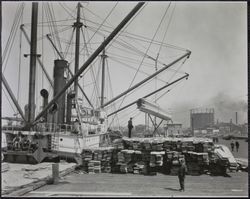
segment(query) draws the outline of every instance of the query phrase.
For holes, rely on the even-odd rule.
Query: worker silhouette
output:
[[[231,151],[234,151],[234,145],[235,145],[233,141],[231,143]]]
[[[128,122],[128,137],[131,138],[131,135],[133,127],[132,118],[130,118],[130,120]]]
[[[185,179],[185,176],[187,172],[187,169],[184,159],[180,159],[180,164],[181,164],[178,171],[178,175],[180,186],[180,191],[185,191],[185,187],[184,183]]]
[[[239,142],[237,141],[235,142],[236,150],[238,153],[239,146]]]

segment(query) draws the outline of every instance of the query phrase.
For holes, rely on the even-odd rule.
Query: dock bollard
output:
[[[53,165],[52,163],[52,178],[53,184],[57,184],[59,181],[59,164],[58,163],[54,163]]]

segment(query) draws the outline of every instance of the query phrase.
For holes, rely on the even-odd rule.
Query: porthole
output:
[[[60,137],[60,141],[63,141],[62,137],[61,139]]]

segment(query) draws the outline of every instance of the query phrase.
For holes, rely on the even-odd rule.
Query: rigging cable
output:
[[[150,43],[150,39],[144,36],[124,31],[120,34],[120,36],[127,37],[131,39],[140,41],[148,43]],[[172,48],[177,50],[186,51],[187,49],[171,44],[165,43],[161,44],[165,47],[167,47]],[[152,43],[156,45],[160,45],[161,42],[160,41],[154,40]],[[87,19],[84,21],[87,21],[91,23],[95,24],[99,26],[101,24],[97,23],[93,22],[94,21],[88,20]],[[112,32],[101,28],[98,30],[100,30],[104,32],[110,33]],[[95,32],[96,28],[95,27],[88,25],[88,28],[92,28]],[[103,25],[103,27],[107,27],[111,29],[115,29],[113,27],[109,26]],[[129,36],[129,35],[133,35],[135,37]],[[129,34],[127,35],[123,35],[125,34],[123,33]]]
[[[51,35],[52,31],[51,24],[48,11],[48,3],[46,3],[46,7],[45,12],[47,19],[49,30],[51,37],[51,40],[54,40],[54,36],[52,33]],[[54,52],[54,56],[58,58],[59,56],[54,48],[52,48],[53,52]],[[55,43],[54,41],[52,42]]]
[[[14,20],[13,26],[12,26],[10,35],[7,42],[5,49],[3,53],[3,59],[2,63],[4,63],[4,61],[5,61],[5,64],[3,72],[4,74],[7,65],[11,50],[13,46],[15,37],[17,32],[18,26],[20,22],[20,18],[21,18],[20,16],[23,12],[24,7],[24,3],[22,3],[22,4],[18,10],[16,16]],[[6,56],[6,55],[7,53],[7,59]],[[5,59],[6,58],[6,60],[6,62]]]
[[[9,98],[7,93],[6,93],[5,89],[1,89],[4,91],[5,96],[11,107],[15,115],[16,113],[17,115],[17,113],[12,104]]]
[[[128,51],[125,50],[118,47],[114,46],[114,44],[112,44],[112,47],[116,48],[122,51],[124,51],[133,55],[136,55],[133,53],[135,52],[139,54],[140,55],[145,56],[150,59],[154,61],[156,61],[156,59],[149,55],[144,52],[137,49],[136,48],[136,47],[130,44],[129,44],[126,41],[126,44],[121,43],[123,42],[116,41],[115,42],[119,44],[125,48],[130,49],[132,51],[134,51],[132,52]],[[159,58],[157,61],[162,65],[164,65],[164,63],[160,61],[159,62]],[[104,36],[105,36],[104,34],[100,33],[98,34],[100,34]],[[167,69],[170,70],[176,71],[173,69]],[[171,57],[176,57],[177,55],[173,56]],[[181,73],[185,74],[184,72]],[[91,30],[90,27],[89,29]],[[128,44],[129,45],[130,45],[129,47]],[[130,47],[131,46],[133,46],[131,47]]]
[[[131,88],[132,85],[137,75],[140,68],[141,67],[144,60],[146,56],[143,56],[143,58],[138,68],[138,69],[133,78],[128,89]],[[152,39],[151,42],[152,40],[153,41],[162,23],[164,18],[165,18],[165,16],[167,13],[168,9],[167,8],[163,16],[164,17],[162,17],[160,22]],[[122,100],[122,101],[119,106],[119,108],[120,108],[124,101],[127,95],[125,95]],[[151,46],[152,42],[149,44],[149,45],[147,50],[145,54],[147,54],[149,49]],[[114,114],[117,115],[117,114],[118,113]]]
[[[75,29],[74,27],[72,33],[72,34],[69,42],[65,49],[64,57],[67,57],[68,53],[70,47],[72,42]]]
[[[11,46],[10,43],[11,43],[13,39],[13,35],[15,31],[17,24],[18,19],[20,19],[20,17],[19,17],[21,10],[20,12],[22,5],[21,5],[17,8],[16,12],[13,22],[11,29],[10,34],[9,36],[4,50],[3,54],[2,58],[3,57],[2,63],[4,63],[5,58],[10,46]]]
[[[110,72],[110,68],[108,62],[107,63],[107,72],[110,86],[110,90],[111,98],[115,97],[114,96],[114,92],[113,91],[111,77]],[[116,104],[114,103],[113,105],[114,111],[118,109],[116,109]],[[120,123],[119,118],[117,116],[117,121],[119,125]],[[109,128],[110,127],[112,123],[111,121]]]
[[[89,55],[89,54],[87,46],[88,44],[94,36],[102,26],[110,15],[111,15],[115,8],[118,4],[118,1],[113,7],[105,18],[102,23],[96,31],[95,33],[94,31],[94,33],[88,41],[89,42],[86,42],[82,49],[79,51],[82,52],[82,51],[85,47],[86,45],[86,50],[88,57]],[[100,103],[100,100],[98,96],[99,92],[98,85],[96,85],[96,94],[98,101],[99,99],[98,104]],[[91,72],[92,75],[94,80],[95,75],[93,73],[95,72],[92,70],[93,66],[92,68],[93,65],[91,65]],[[84,40],[85,40],[84,34],[83,36]]]
[[[160,44],[160,46],[157,54],[160,54],[160,52],[162,48],[162,46],[166,36],[168,30],[172,19],[176,4],[175,5],[173,9],[171,14],[170,19],[165,32],[162,40]],[[171,3],[172,2],[170,2],[169,7]]]
[[[82,49],[81,48],[80,53],[85,47],[85,45],[87,45],[92,39],[98,31],[106,21],[109,16],[111,15],[115,8],[118,4],[118,2],[116,2],[116,3],[105,18],[97,29],[91,37],[85,44]]]
[[[91,67],[97,62],[97,58],[94,63],[91,64],[89,68],[91,73],[91,76],[94,83],[95,81],[94,88],[95,88],[94,91],[96,92],[97,100],[97,104],[100,104],[100,99],[98,97],[99,92],[99,88],[96,82],[95,75],[93,69],[94,71],[94,67]],[[89,49],[88,51],[88,46],[86,45],[84,45],[86,49],[86,52],[87,56],[90,56]],[[86,41],[85,39],[85,35],[83,35],[84,42]]]
[[[20,33],[19,40],[20,44],[19,42],[19,59],[18,74],[18,83],[17,96],[17,100],[19,103],[20,95],[21,79],[21,64],[22,58],[21,60],[22,45],[22,32],[20,28]],[[21,25],[23,22],[23,14],[22,12],[21,19]]]
[[[71,11],[70,12],[66,9],[68,8],[65,8],[63,4],[60,2],[59,3],[59,4],[68,14],[70,16],[74,19],[75,19],[75,16],[72,15],[71,12],[74,13],[76,13]]]
[[[115,58],[110,57],[110,59],[125,66],[134,70],[138,70],[136,68],[124,63],[120,61]],[[151,75],[143,71],[139,70],[139,72],[145,75],[149,76]],[[167,82],[161,79],[157,79],[160,81],[164,83],[168,83]]]
[[[56,37],[58,44],[60,52],[62,52],[62,48],[59,36],[58,28],[57,27],[57,23],[56,23],[54,11],[53,4],[51,4],[51,13],[53,21],[53,26],[56,33],[57,31]]]
[[[58,36],[58,32],[54,17],[54,14],[53,5],[52,3],[50,7],[50,5],[48,2],[47,6],[48,4],[48,11],[51,21],[51,23],[52,31],[53,29],[55,34],[52,36],[54,36],[54,40],[56,41],[58,48],[60,52],[62,51],[61,44]]]

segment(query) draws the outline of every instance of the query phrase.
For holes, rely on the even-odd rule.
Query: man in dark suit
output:
[[[130,118],[130,120],[128,122],[128,128],[129,134],[128,132],[128,137],[131,138],[131,135],[133,126],[132,122],[132,118]]]
[[[181,165],[178,171],[178,175],[180,186],[180,188],[181,186],[180,191],[184,191],[185,189],[184,183],[185,177],[187,171],[187,167],[186,167],[184,159],[181,159],[180,161]]]

